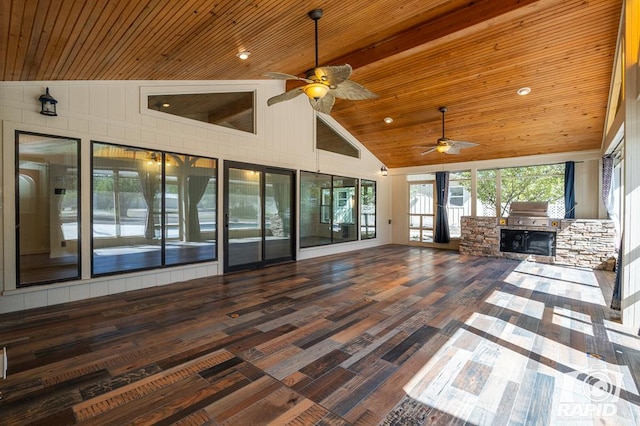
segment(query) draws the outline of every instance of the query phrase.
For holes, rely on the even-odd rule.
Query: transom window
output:
[[[148,95],[148,108],[154,110],[173,115],[255,134],[255,95],[253,91],[241,92],[199,93]]]
[[[350,143],[341,135],[328,125],[324,121],[318,117],[316,117],[316,147],[323,150],[360,159],[360,151]]]

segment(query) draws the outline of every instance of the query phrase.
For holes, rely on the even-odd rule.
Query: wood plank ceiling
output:
[[[325,14],[319,22],[319,61],[321,65],[350,63],[354,68],[353,79],[380,95],[378,99],[361,101],[338,100],[331,115],[390,168],[597,149],[601,147],[622,0],[376,0],[324,0],[316,3],[275,0],[57,0],[0,0],[0,71],[3,81],[98,80],[214,80],[259,79],[269,70],[299,75],[314,65],[314,27],[306,12],[321,7]],[[479,143],[455,156],[435,153],[420,155],[425,146],[434,145],[441,134],[440,106],[447,106],[446,137]],[[242,61],[235,56],[241,49],[252,52],[248,60]],[[516,96],[517,88],[531,86],[530,96]],[[385,116],[395,119],[390,125],[383,122]]]

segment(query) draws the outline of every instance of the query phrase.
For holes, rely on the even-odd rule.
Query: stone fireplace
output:
[[[574,219],[554,219],[558,224],[557,229],[541,231],[554,233],[555,254],[547,255],[532,253],[513,251],[501,251],[501,246],[509,243],[501,240],[502,230],[518,231],[525,235],[531,232],[541,232],[539,228],[500,225],[500,220],[495,217],[461,217],[461,236],[459,246],[460,253],[479,256],[500,257],[522,260],[528,259],[543,263],[559,264],[598,269],[613,270],[617,254],[615,244],[615,228],[613,222],[608,220]],[[517,241],[510,246],[519,246]],[[513,236],[518,233],[508,233]]]

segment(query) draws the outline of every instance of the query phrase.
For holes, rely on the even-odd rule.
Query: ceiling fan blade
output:
[[[325,96],[317,100],[309,98],[309,100],[314,110],[327,114],[330,114],[332,108],[335,102],[335,97],[328,93]]]
[[[318,79],[323,82],[327,84],[332,88],[349,79],[352,72],[352,67],[347,64],[339,66],[332,66],[316,67],[313,71]]]
[[[330,114],[332,108],[335,102],[335,97],[328,93],[325,96],[318,100],[313,99],[309,99],[310,102],[314,110],[327,114]]]
[[[308,79],[284,73],[276,72],[268,72],[263,74],[263,76],[268,77],[273,79],[290,80],[298,80],[303,81],[308,83],[312,83],[313,81]]]
[[[299,87],[275,96],[268,99],[267,104],[269,106],[284,101],[290,100],[294,98],[303,93],[303,88]]]
[[[478,146],[478,144],[477,143],[462,141],[453,140],[449,140],[449,144],[458,149],[465,148],[473,147],[474,146]]]
[[[346,80],[341,83],[334,89],[330,89],[330,91],[334,96],[342,99],[355,100],[360,100],[376,98],[378,97],[378,95],[370,91],[363,86],[353,81],[349,80]]]
[[[451,154],[455,155],[460,154],[460,148],[452,146],[449,149],[443,153],[447,154]]]
[[[432,152],[436,151],[436,147],[433,147],[429,149],[420,153],[420,155],[425,155]]]

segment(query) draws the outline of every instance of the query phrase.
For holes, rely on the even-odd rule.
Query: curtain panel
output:
[[[575,164],[572,160],[565,163],[564,197],[565,205],[565,214],[564,218],[571,219],[575,218],[575,187],[574,182],[575,168]]]
[[[197,205],[201,200],[206,191],[210,178],[209,176],[193,175],[188,177],[188,183],[187,192],[189,201],[188,206],[188,217],[187,221],[188,227],[187,240],[191,242],[196,242],[201,241],[201,230]]]
[[[449,177],[449,172],[436,172],[436,180],[437,204],[435,229],[434,242],[439,243],[450,243],[450,237],[447,212]]]

